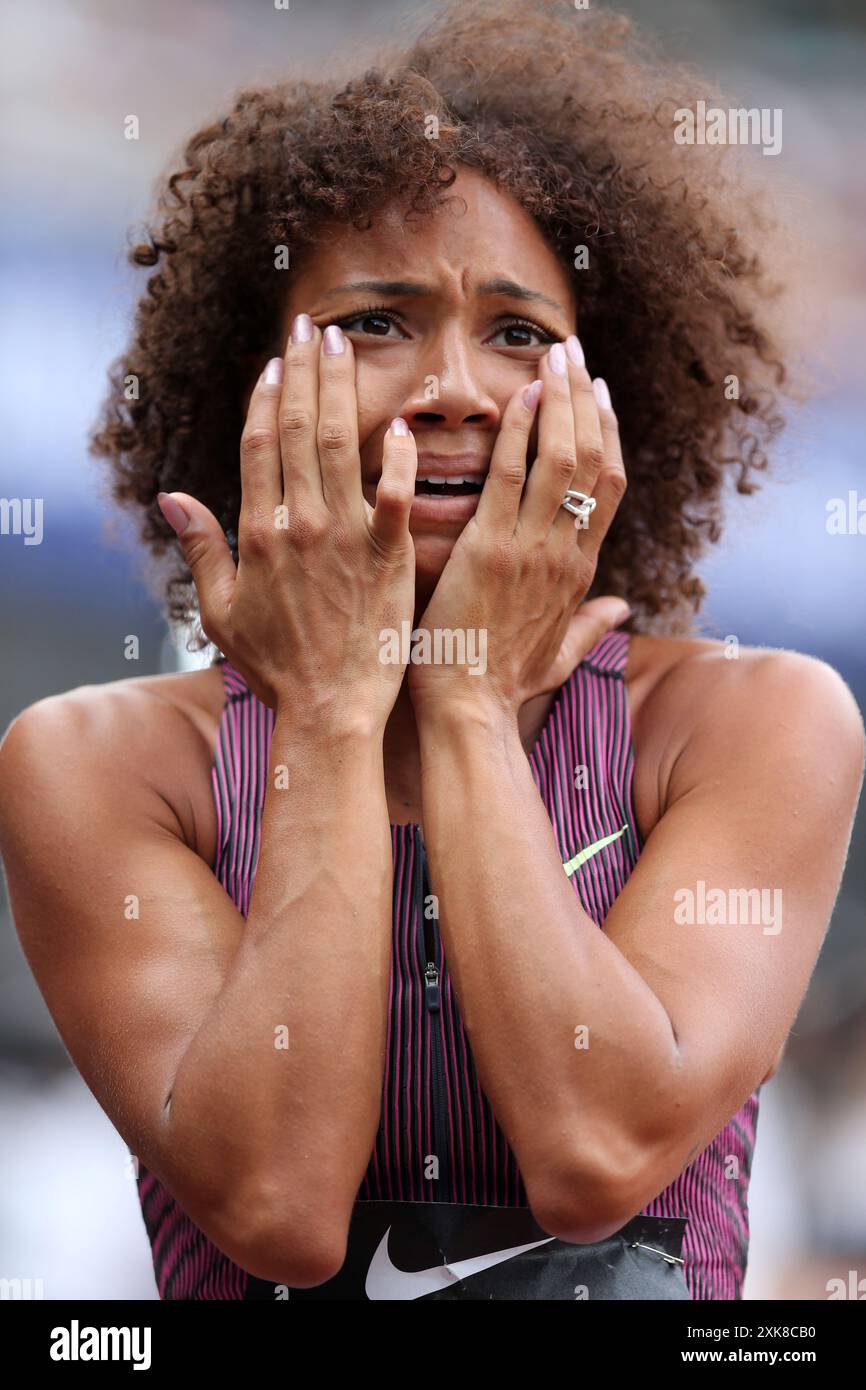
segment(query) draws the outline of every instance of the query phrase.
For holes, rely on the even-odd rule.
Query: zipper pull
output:
[[[428,962],[425,971],[425,995],[427,1008],[431,1011],[438,1011],[440,1007],[439,971],[434,962]]]

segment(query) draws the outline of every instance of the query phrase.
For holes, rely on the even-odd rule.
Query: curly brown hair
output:
[[[238,452],[245,394],[267,356],[281,352],[282,282],[275,281],[274,247],[288,245],[293,268],[314,248],[317,228],[330,219],[366,228],[384,203],[399,197],[416,218],[446,198],[458,164],[476,167],[529,211],[573,277],[587,361],[610,384],[631,486],[604,543],[592,592],[624,595],[643,630],[688,631],[705,589],[693,570],[706,542],[719,540],[726,477],[743,493],[755,491],[754,472],[767,466],[767,447],[784,424],[779,405],[788,380],[769,313],[777,293],[755,248],[769,228],[760,203],[731,172],[728,151],[674,143],[674,112],[708,95],[708,86],[683,66],[660,60],[620,14],[576,10],[569,0],[460,0],[435,17],[418,37],[378,50],[376,66],[348,80],[291,81],[240,92],[228,116],[191,136],[182,167],[167,177],[147,240],[129,251],[133,264],[154,268],[138,305],[132,343],[111,370],[111,388],[90,449],[110,461],[114,499],[139,511],[141,536],[155,555],[173,557],[165,588],[171,620],[190,620],[196,599],[175,539],[154,502],[157,491],[189,491],[215,513],[235,550],[241,493]],[[574,266],[578,245],[589,248],[586,269]],[[123,383],[138,378],[138,399],[128,400]],[[724,385],[733,376],[740,382],[738,400]],[[429,139],[431,115],[438,119],[438,137]]]

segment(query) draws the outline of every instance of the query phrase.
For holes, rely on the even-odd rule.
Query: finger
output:
[[[597,377],[593,383],[593,390],[597,405],[603,444],[603,463],[592,490],[598,504],[588,519],[588,525],[579,532],[581,550],[591,558],[596,555],[627,489],[627,479],[622,454],[617,417],[612,407],[609,391],[603,379]]]
[[[569,361],[569,376],[575,432],[576,452],[576,467],[570,487],[592,498],[597,479],[604,462],[604,445],[597,403],[590,375],[586,368],[582,346],[575,334],[566,339],[566,350]],[[565,545],[572,546],[575,528],[579,537],[585,535],[595,515],[595,511],[584,517],[577,517],[561,505],[554,523],[554,532],[559,535]]]
[[[292,510],[322,507],[323,494],[316,439],[318,414],[318,380],[321,334],[308,315],[299,313],[294,320],[284,356],[284,378],[279,407],[278,420],[282,473],[282,502]]]
[[[351,342],[336,324],[325,329],[322,339],[319,368],[317,445],[324,499],[328,508],[333,514],[360,520],[364,515],[358,435],[358,414],[355,384],[355,360]]]
[[[220,646],[231,603],[237,572],[224,532],[210,510],[185,492],[159,493],[157,500],[163,516],[178,536],[185,560],[191,572],[198,597],[201,624],[209,639]]]
[[[386,433],[383,444],[382,472],[378,483],[371,527],[374,537],[383,549],[394,550],[410,543],[409,520],[414,495],[417,470],[417,449],[415,439],[403,417],[397,417]]]
[[[556,343],[541,361],[541,377],[544,383],[538,421],[538,453],[529,473],[519,517],[520,530],[529,538],[538,540],[547,537],[567,489],[571,486],[576,464],[575,426],[567,359],[563,344]]]
[[[283,487],[277,415],[283,381],[283,361],[277,357],[270,360],[261,374],[252,392],[240,444],[241,506],[239,520],[239,540],[251,518],[258,524],[268,521],[273,524],[274,509],[282,502]]]
[[[504,537],[513,535],[518,519],[521,499],[526,478],[528,443],[542,389],[542,381],[538,379],[528,386],[520,388],[512,397],[506,407],[494,447],[489,470],[475,514],[475,521],[493,536]]]

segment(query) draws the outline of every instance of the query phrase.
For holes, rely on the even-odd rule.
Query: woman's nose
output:
[[[436,423],[453,428],[468,422],[498,429],[501,416],[500,408],[482,375],[481,367],[470,346],[451,337],[448,341],[432,345],[419,364],[420,373],[413,391],[404,403],[401,413],[411,426]]]

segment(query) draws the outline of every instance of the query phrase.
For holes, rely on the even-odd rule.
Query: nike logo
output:
[[[458,1282],[556,1238],[552,1237],[472,1258],[419,1271],[407,1271],[398,1269],[391,1260],[388,1249],[389,1227],[384,1234],[370,1263],[365,1285],[367,1299],[401,1301],[412,1300],[453,1287]]]
[[[628,828],[625,824],[620,830],[601,839],[581,851],[572,859],[562,864],[567,875],[571,876],[577,868],[609,844],[621,837]]]

